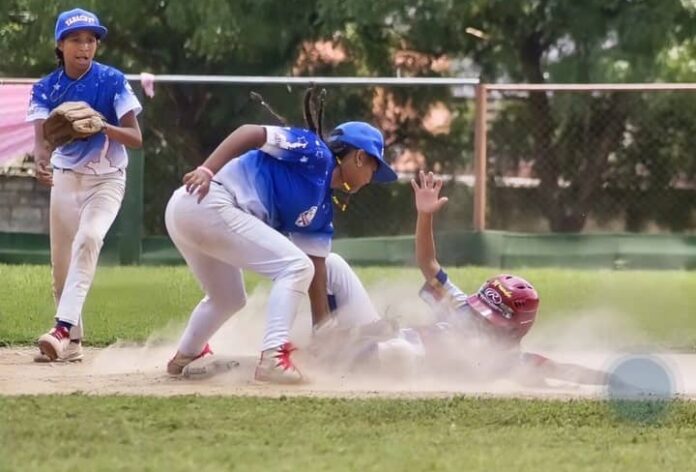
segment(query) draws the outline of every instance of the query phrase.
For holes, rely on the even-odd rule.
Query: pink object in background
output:
[[[153,98],[155,94],[154,87],[155,76],[150,73],[144,72],[140,74],[141,85],[146,96]]]
[[[17,84],[0,85],[0,167],[11,160],[22,157],[33,150],[34,137],[33,124],[25,122],[32,85]]]

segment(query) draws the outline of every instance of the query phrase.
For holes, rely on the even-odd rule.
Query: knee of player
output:
[[[285,271],[286,276],[295,279],[299,282],[303,282],[309,284],[314,276],[314,265],[308,256],[304,254],[298,254],[288,265]]]
[[[89,228],[81,228],[77,233],[75,237],[74,244],[78,249],[99,250],[103,243],[103,239],[101,234],[93,229]]]
[[[209,302],[214,304],[221,311],[232,314],[235,313],[245,307],[247,302],[246,294],[242,294],[240,295],[232,296],[228,295],[224,297],[212,298],[209,299]]]
[[[231,295],[228,300],[228,311],[235,312],[240,310],[246,306],[247,300],[246,294],[243,290],[235,293],[234,292],[229,295]]]
[[[344,268],[348,267],[348,263],[339,255],[335,253],[330,253],[326,259],[326,265],[328,271],[339,271]]]

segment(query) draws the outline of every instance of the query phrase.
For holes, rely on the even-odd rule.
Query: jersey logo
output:
[[[316,214],[318,207],[313,205],[311,208],[301,213],[295,221],[295,225],[299,227],[306,227],[310,225],[314,218]]]
[[[278,132],[273,134],[271,141],[273,145],[277,146],[278,148],[288,150],[305,149],[308,145],[307,139],[303,136],[298,137],[294,142],[288,141],[286,133]]]

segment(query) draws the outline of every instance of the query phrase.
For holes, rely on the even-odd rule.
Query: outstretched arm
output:
[[[448,201],[447,197],[440,197],[439,193],[442,187],[442,179],[434,177],[433,173],[420,171],[418,183],[415,179],[410,180],[414,191],[417,213],[415,240],[416,259],[419,267],[426,280],[432,280],[440,270],[440,265],[437,259],[433,231],[433,215],[441,209]]]
[[[608,383],[610,378],[609,374],[603,371],[592,369],[572,363],[559,363],[538,354],[524,353],[522,359],[524,366],[524,370],[532,379],[536,378],[542,383],[547,379],[554,379],[588,385],[604,385]]]
[[[550,360],[549,364],[543,367],[543,371],[546,377],[561,380],[568,381],[580,384],[595,385],[605,385],[609,380],[609,374],[605,372],[589,368],[574,364],[566,363],[557,363]]]
[[[199,202],[203,199],[208,192],[212,176],[216,173],[228,162],[233,159],[250,150],[258,148],[264,145],[266,138],[266,132],[264,127],[256,125],[243,125],[238,128],[229,135],[213,152],[204,162],[200,167],[186,174],[183,179],[187,191],[192,194],[197,192]]]

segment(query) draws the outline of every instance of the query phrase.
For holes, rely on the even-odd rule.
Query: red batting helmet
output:
[[[470,307],[477,313],[482,316],[501,333],[517,339],[521,338],[529,331],[535,320],[539,304],[539,297],[537,292],[531,284],[524,279],[513,275],[502,274],[491,278],[484,283],[476,294],[468,297],[467,301]]]

